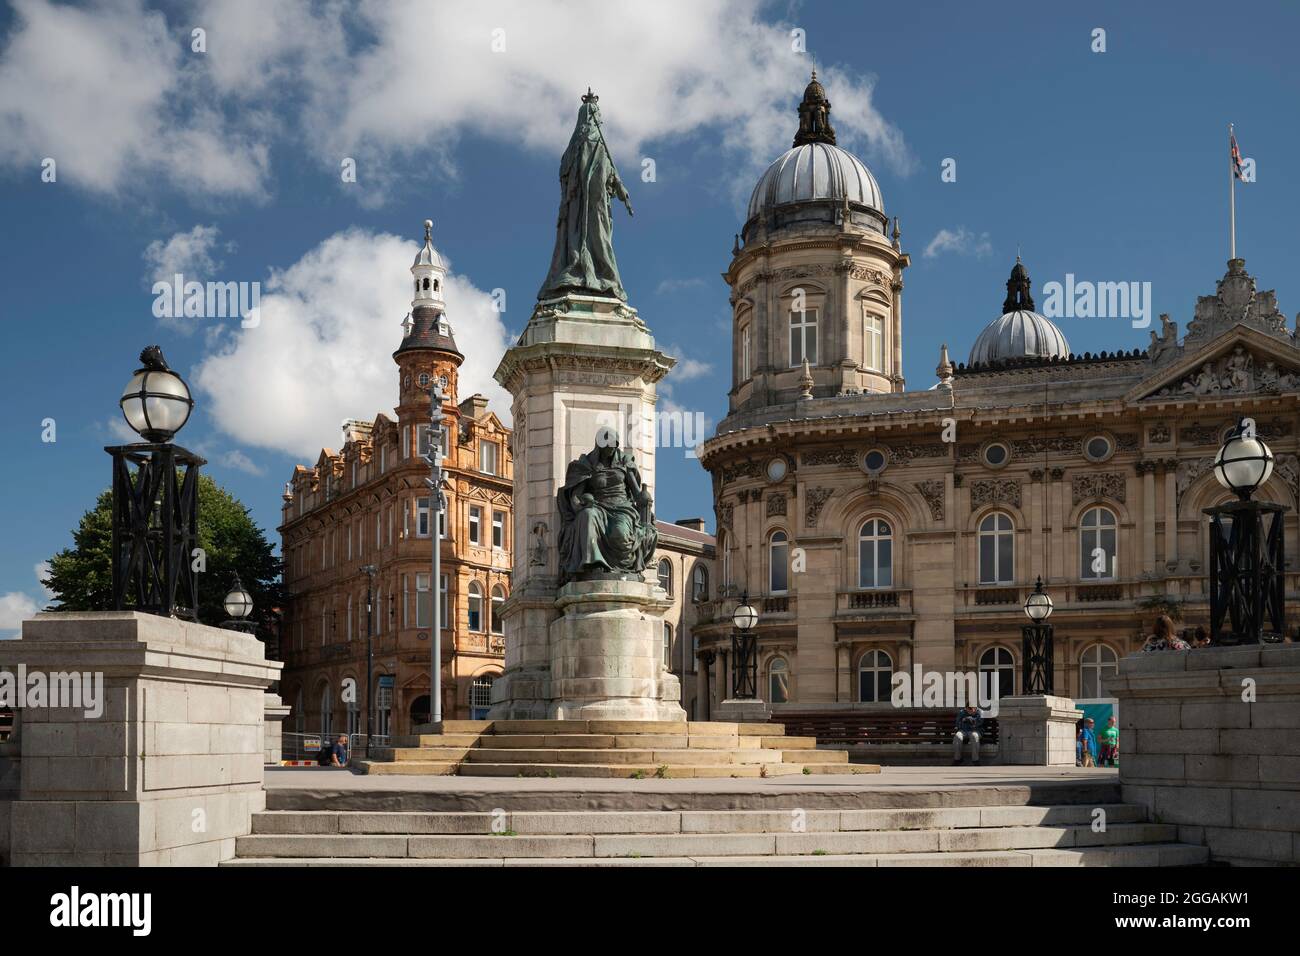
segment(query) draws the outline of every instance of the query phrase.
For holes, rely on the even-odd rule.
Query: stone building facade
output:
[[[783,710],[888,706],[890,675],[900,669],[992,671],[1003,696],[1021,691],[1023,603],[1039,577],[1054,600],[1056,692],[1084,698],[1100,696],[1119,658],[1138,648],[1157,614],[1174,609],[1184,627],[1208,620],[1208,526],[1201,510],[1231,498],[1211,474],[1212,457],[1239,417],[1250,416],[1277,456],[1277,468],[1257,497],[1285,504],[1288,564],[1296,568],[1297,443],[1300,345],[1270,291],[1262,291],[1236,258],[1211,295],[1201,297],[1183,338],[1167,315],[1143,351],[1074,355],[1052,322],[1035,311],[1028,271],[1017,261],[1000,314],[977,339],[968,364],[953,365],[943,345],[934,387],[907,391],[901,373],[903,271],[909,264],[870,172],[835,143],[826,94],[814,78],[804,96],[796,145],[763,174],[726,274],[734,316],[730,411],[699,455],[712,477],[717,518],[717,587],[697,629],[703,654],[714,656],[710,693],[716,704],[727,692],[731,610],[745,593],[759,611],[760,696]],[[1296,592],[1296,571],[1286,572],[1287,594]]]
[[[697,629],[702,613],[710,609],[713,596],[715,538],[704,530],[704,519],[682,519],[674,523],[656,521],[658,543],[652,565],[659,585],[667,595],[670,605],[664,613],[664,665],[679,678],[681,689],[681,705],[690,720],[706,720],[709,697],[708,670],[700,667]]]
[[[280,645],[285,664],[280,693],[292,709],[283,730],[301,733],[359,733],[364,727],[367,634],[372,633],[377,734],[401,734],[428,720],[430,689],[432,516],[427,479],[431,388],[438,384],[444,392],[444,466],[447,508],[441,532],[441,571],[443,714],[446,719],[468,719],[485,713],[492,683],[502,670],[503,642],[500,608],[509,593],[513,540],[511,434],[478,394],[458,401],[458,371],[462,362],[441,297],[447,271],[432,246],[427,222],[425,242],[412,267],[416,292],[395,359],[399,400],[393,414],[345,423],[341,450],[323,449],[313,468],[298,466],[285,490],[281,531],[287,603]]]

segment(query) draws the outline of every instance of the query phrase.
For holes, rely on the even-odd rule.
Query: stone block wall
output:
[[[17,865],[210,865],[233,856],[235,837],[249,833],[251,814],[264,808],[264,691],[278,676],[280,663],[265,661],[263,645],[250,635],[134,612],[44,614],[24,623],[22,640],[0,643],[0,667],[17,672],[75,672],[102,677],[102,714],[88,715],[84,707],[29,706],[22,709],[16,787],[8,792],[8,862]]]
[[[1178,825],[1180,840],[1208,846],[1213,861],[1239,865],[1300,865],[1300,645],[1267,645],[1235,648],[1208,648],[1137,655],[1121,660],[1118,676],[1107,680],[1107,691],[1122,701],[1120,776],[1125,801],[1146,804],[1154,821]]]

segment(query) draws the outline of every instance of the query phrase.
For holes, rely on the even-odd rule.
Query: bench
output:
[[[773,715],[772,722],[784,725],[788,736],[814,736],[819,746],[847,750],[851,753],[886,761],[922,762],[950,760],[956,712],[945,709],[900,709],[885,712],[784,712]],[[998,738],[997,718],[984,718],[981,734],[981,748],[991,758],[995,757]]]

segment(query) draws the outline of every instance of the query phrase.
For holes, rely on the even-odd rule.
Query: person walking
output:
[[[1107,725],[1101,732],[1098,766],[1116,767],[1119,753],[1119,734],[1116,717],[1112,716],[1108,718]]]

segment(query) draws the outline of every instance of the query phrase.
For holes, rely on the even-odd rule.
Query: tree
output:
[[[279,609],[283,606],[281,565],[263,531],[253,521],[246,507],[207,475],[200,475],[198,494],[199,545],[206,553],[206,569],[199,574],[199,621],[216,626],[228,619],[222,603],[237,573],[254,602],[253,620],[258,622],[261,637],[274,626]],[[112,500],[110,491],[101,492],[93,509],[85,513],[73,533],[73,547],[63,549],[50,560],[50,572],[43,582],[53,593],[56,603],[48,609],[55,611],[107,610],[112,608]]]

